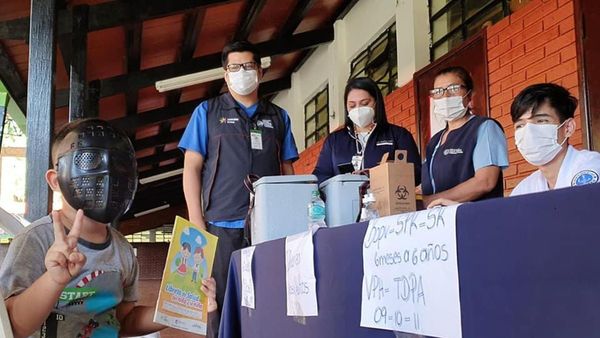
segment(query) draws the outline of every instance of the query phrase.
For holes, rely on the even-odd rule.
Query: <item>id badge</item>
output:
[[[252,129],[250,133],[251,141],[251,148],[254,150],[261,150],[263,149],[262,138],[262,133],[261,131],[256,129]]]
[[[359,155],[354,155],[351,162],[353,166],[355,171],[361,170],[362,169],[362,165],[363,157]]]

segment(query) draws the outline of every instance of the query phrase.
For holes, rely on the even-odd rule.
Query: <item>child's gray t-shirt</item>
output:
[[[111,227],[106,243],[101,244],[89,243],[79,238],[78,249],[88,259],[79,274],[64,289],[52,312],[42,326],[32,337],[60,338],[69,337],[118,337],[120,325],[116,317],[116,306],[122,302],[133,302],[137,300],[138,264],[132,247],[120,233]],[[25,231],[14,238],[9,247],[8,252],[0,269],[0,291],[5,299],[22,292],[36,281],[46,270],[44,262],[46,253],[54,241],[54,232],[51,217],[46,216],[28,226]]]

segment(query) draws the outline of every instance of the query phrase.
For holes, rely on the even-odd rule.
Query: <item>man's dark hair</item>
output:
[[[352,130],[354,129],[354,125],[350,118],[349,118],[346,104],[350,91],[354,89],[359,89],[367,91],[375,100],[375,111],[374,122],[377,123],[378,127],[384,127],[389,124],[386,115],[384,99],[379,86],[371,79],[367,77],[357,77],[349,80],[345,88],[344,95],[344,105],[346,113],[345,125]]]
[[[226,68],[228,61],[228,55],[233,52],[250,52],[253,54],[253,58],[259,68],[261,65],[261,58],[260,53],[256,47],[256,46],[251,43],[247,41],[234,41],[225,46],[222,52],[221,59],[223,68]]]
[[[511,106],[511,113],[512,121],[515,122],[521,118],[525,114],[531,110],[533,116],[541,105],[546,103],[556,110],[561,123],[570,118],[573,118],[575,110],[578,104],[578,100],[570,94],[568,90],[559,85],[551,83],[542,83],[532,85],[522,90],[515,98]]]
[[[436,73],[435,78],[436,78],[441,75],[449,74],[450,73],[455,75],[460,78],[464,85],[468,91],[472,91],[474,86],[472,78],[468,71],[464,68],[459,66],[452,66],[440,70]]]

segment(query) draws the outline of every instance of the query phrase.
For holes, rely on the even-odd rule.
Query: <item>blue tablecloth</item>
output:
[[[600,208],[600,184],[530,195],[465,204],[457,210],[457,243],[463,338],[553,337],[600,337],[600,222],[598,215]],[[391,331],[360,328],[360,313],[362,277],[362,243],[367,224],[359,223],[336,228],[319,230],[314,237],[319,316],[306,318],[305,324],[286,315],[284,239],[261,244],[256,247],[253,264],[256,309],[241,308],[240,251],[232,255],[226,296],[223,306],[220,337],[293,338],[322,337],[358,338],[371,337],[395,337]]]

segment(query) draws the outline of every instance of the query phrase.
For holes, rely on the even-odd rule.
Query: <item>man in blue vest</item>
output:
[[[219,237],[216,255],[212,273],[217,285],[217,301],[219,310],[223,303],[231,252],[242,248],[244,244],[244,221],[249,205],[249,193],[242,183],[248,174],[263,176],[293,174],[292,162],[299,157],[291,130],[290,119],[286,111],[272,103],[259,99],[258,92],[259,83],[263,75],[259,53],[255,46],[245,41],[238,41],[227,45],[222,52],[222,63],[229,92],[203,102],[196,108],[179,144],[179,148],[185,151],[183,179],[183,185],[190,221]],[[218,320],[210,319],[208,336],[217,335]]]

